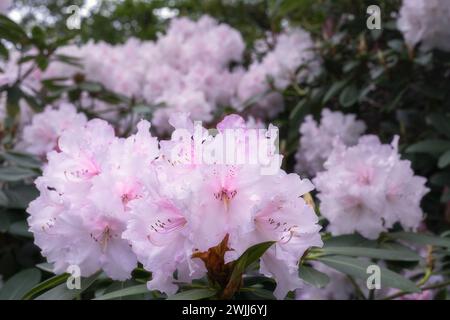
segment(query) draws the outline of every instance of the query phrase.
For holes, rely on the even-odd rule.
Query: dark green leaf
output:
[[[348,247],[352,246],[367,247],[375,247],[377,246],[377,242],[372,240],[369,240],[365,238],[358,234],[348,234],[350,235],[345,235],[335,236],[324,240],[324,246],[336,247],[339,246]]]
[[[23,295],[22,299],[25,300],[29,300],[41,293],[58,285],[62,283],[65,283],[67,279],[70,275],[66,273],[65,274],[57,275],[46,280],[40,283],[34,287],[25,294]]]
[[[327,92],[324,96],[322,103],[325,104],[331,99],[339,93],[344,87],[348,82],[348,80],[344,80],[340,81],[333,83]]]
[[[17,85],[11,87],[7,89],[7,111],[8,115],[12,118],[16,118],[14,117],[19,114],[20,110],[19,106],[19,102],[22,96],[22,92],[18,86]]]
[[[81,279],[81,289],[68,289],[66,281],[63,283],[55,287],[36,297],[35,300],[72,300],[74,299],[90,287],[98,277],[100,273],[96,273],[90,277]]]
[[[41,278],[41,272],[37,269],[33,268],[22,271],[16,274],[7,280],[0,291],[0,300],[17,300],[21,299],[23,295],[27,292],[39,282]]]
[[[85,81],[85,82],[80,83],[79,85],[82,90],[95,93],[99,92],[102,90],[102,86],[99,84],[98,83]]]
[[[208,298],[213,296],[217,293],[214,290],[210,289],[194,289],[190,290],[184,291],[169,297],[168,298],[167,300],[199,300]]]
[[[342,106],[345,107],[349,107],[355,104],[358,100],[359,96],[359,91],[358,89],[354,84],[347,86],[341,93],[339,97],[339,101]]]
[[[8,208],[17,209],[26,209],[31,201],[38,197],[39,193],[34,185],[15,185],[13,186],[8,186],[8,188],[4,190],[4,192],[8,199]]]
[[[429,140],[425,140],[417,143],[410,146],[406,149],[406,152],[413,153],[426,153],[434,155],[437,155],[442,153],[448,150],[450,150],[450,141],[446,140],[431,139]]]
[[[373,265],[373,263],[360,260],[353,258],[337,256],[325,256],[317,258],[318,260],[330,267],[350,276],[364,280],[366,280],[370,274],[367,273],[368,266]],[[381,279],[380,279],[382,287],[396,288],[408,292],[420,292],[420,290],[413,282],[394,272],[386,268],[380,267],[381,275]]]
[[[436,130],[450,138],[450,119],[447,117],[441,114],[433,114],[428,117],[428,121]]]
[[[26,221],[20,220],[22,221],[17,221],[11,224],[9,229],[9,233],[13,235],[20,236],[20,237],[33,238],[33,234],[28,231],[29,227]]]
[[[49,273],[53,273],[53,264],[49,263],[39,263],[41,264],[37,264],[36,267],[41,270]]]
[[[236,260],[231,277],[230,281],[234,281],[240,278],[248,266],[257,261],[275,242],[273,241],[267,241],[269,242],[264,242],[253,246],[249,248]]]
[[[438,161],[438,166],[439,168],[443,168],[449,165],[450,163],[450,149],[440,156],[440,157]]]
[[[4,233],[8,231],[10,224],[10,219],[8,215],[4,211],[0,211],[0,233]]]
[[[418,254],[413,251],[405,249],[401,250],[389,249],[371,248],[359,247],[330,247],[326,246],[321,250],[324,254],[328,255],[332,254],[340,255],[358,257],[367,257],[371,258],[388,260],[399,261],[418,261],[422,258]]]
[[[305,281],[306,282],[318,288],[322,288],[326,286],[330,280],[327,274],[321,272],[311,267],[305,266],[300,266],[299,269],[299,277]]]
[[[34,171],[26,168],[14,167],[3,167],[1,168],[0,169],[0,181],[11,182],[21,181],[28,178],[36,177],[37,173]]]
[[[393,233],[386,234],[391,238],[395,239],[399,239],[414,243],[425,245],[429,245],[440,246],[450,248],[450,239],[437,236],[407,232],[397,232]]]
[[[35,169],[40,169],[42,165],[42,162],[33,155],[18,151],[4,151],[0,152],[0,157],[1,157],[7,161],[12,164],[15,164],[20,167]]]
[[[138,285],[126,288],[105,294],[101,296],[94,299],[95,300],[109,300],[123,297],[136,295],[149,293],[149,291],[146,284],[141,284],[143,285]]]

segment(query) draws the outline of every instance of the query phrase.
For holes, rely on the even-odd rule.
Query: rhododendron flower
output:
[[[399,13],[399,17],[397,23],[399,30],[403,33],[406,43],[413,47],[421,42],[421,48],[427,50],[435,48],[447,51],[450,51],[450,45],[448,40],[450,36],[450,25],[449,21],[450,13],[450,2],[438,0],[404,0]]]
[[[315,176],[317,172],[322,171],[324,162],[326,161],[333,148],[333,144],[336,139],[340,140],[345,146],[352,146],[356,144],[360,135],[364,132],[366,127],[363,121],[356,120],[356,116],[352,114],[346,115],[338,111],[331,111],[327,109],[322,110],[320,124],[315,121],[310,115],[306,117],[299,130],[300,134],[300,146],[296,154],[296,171],[300,174],[306,174],[310,176]]]
[[[77,57],[80,61],[82,68],[58,62],[52,63],[43,75],[43,79],[63,77],[71,79],[76,73],[82,73],[87,80],[99,82],[108,89],[149,105],[161,106],[155,111],[152,123],[159,132],[165,132],[171,129],[168,120],[172,115],[181,112],[189,112],[194,120],[210,121],[217,106],[228,106],[235,94],[237,84],[244,71],[240,68],[229,69],[231,62],[241,62],[245,46],[241,33],[225,24],[219,23],[209,16],[202,16],[197,22],[186,18],[173,18],[166,33],[159,35],[156,41],[141,41],[132,38],[120,45],[111,45],[103,42],[97,43],[90,42],[80,47],[69,46],[58,49],[57,53]],[[94,111],[101,111],[105,102],[95,100]],[[107,106],[113,111],[115,106]],[[106,119],[112,118],[110,112]]]
[[[320,68],[320,63],[314,51],[314,44],[309,34],[305,31],[299,28],[295,28],[290,30],[287,30],[276,38],[274,49],[266,54],[263,58],[261,62],[257,61],[253,62],[247,73],[242,76],[237,88],[237,97],[233,102],[238,111],[242,109],[253,99],[255,99],[255,113],[263,113],[271,118],[283,109],[282,95],[274,91],[270,84],[271,81],[276,90],[282,90],[286,89],[289,84],[299,82],[307,82],[312,80],[318,75]]]
[[[276,151],[275,140],[277,133],[273,126],[267,130],[248,127],[244,119],[236,115],[227,116],[217,125],[218,131],[214,134],[190,120],[187,113],[180,113],[169,120],[175,127],[171,140],[159,142],[149,134],[149,123],[143,121],[138,124],[138,133],[127,138],[116,138],[110,125],[100,120],[91,120],[82,126],[70,128],[63,132],[58,143],[59,149],[49,153],[43,175],[35,182],[42,195],[28,207],[30,228],[35,235],[36,243],[50,262],[54,263],[56,273],[64,272],[71,263],[79,266],[84,277],[102,268],[111,278],[122,280],[129,277],[138,260],[153,274],[147,288],[172,294],[179,290],[176,281],[189,282],[206,274],[204,262],[193,255],[217,246],[225,239],[229,239],[226,261],[237,259],[249,246],[267,241],[277,242],[262,258],[260,272],[277,280],[276,297],[281,298],[301,284],[297,274],[297,263],[308,247],[321,245],[318,220],[312,208],[300,197],[314,187],[308,180],[302,180],[295,174],[287,174],[280,169],[281,157]],[[227,162],[227,153],[236,154],[243,151],[244,160],[255,159],[260,147],[266,157],[264,162]],[[228,140],[230,131],[238,133],[232,143]],[[254,129],[260,134],[251,138]],[[263,171],[269,165],[273,171]],[[205,156],[212,151],[213,158]]]
[[[383,145],[376,136],[369,135],[361,137],[357,145],[352,147],[346,147],[341,143],[336,146],[325,164],[325,171],[319,173],[313,181],[319,192],[321,214],[330,221],[328,229],[334,235],[358,232],[367,238],[376,239],[379,234],[392,226],[395,222],[399,222],[405,229],[414,229],[418,227],[422,219],[422,212],[420,208],[421,198],[429,191],[425,186],[425,178],[414,176],[409,161],[401,160],[397,148],[398,139],[394,139],[393,145]]]
[[[308,206],[300,196],[314,188],[308,180],[302,180],[295,174],[287,175],[279,168],[271,175],[262,174],[260,164],[220,162],[220,157],[209,163],[198,162],[209,149],[195,149],[195,125],[186,118],[186,114],[181,114],[169,121],[177,127],[172,135],[172,141],[161,141],[162,155],[158,161],[156,172],[148,175],[142,197],[130,202],[132,217],[123,236],[129,240],[138,258],[154,276],[147,286],[151,289],[156,289],[172,294],[178,290],[172,273],[178,271],[178,280],[186,281],[203,276],[206,270],[200,259],[192,258],[193,253],[202,252],[218,245],[225,238],[230,239],[227,245],[231,250],[225,256],[226,261],[237,259],[249,246],[266,241],[277,241],[276,245],[262,257],[261,272],[277,280],[276,296],[281,299],[290,291],[299,286],[297,266],[298,261],[308,247],[321,245],[317,218],[312,208]],[[214,135],[208,134],[204,128],[200,128],[201,145],[223,145],[228,130],[235,130],[241,134],[230,151],[242,150],[247,153],[257,152],[256,148],[240,147],[248,142],[246,134],[251,130],[243,119],[235,115],[226,116],[217,126],[218,132]],[[273,161],[281,157],[268,148]],[[189,136],[180,140],[181,132]],[[266,134],[259,142],[268,140]]]
[[[23,132],[23,140],[22,147],[28,152],[43,157],[49,152],[58,148],[58,140],[64,131],[72,127],[79,127],[84,125],[88,121],[83,113],[77,113],[76,109],[71,105],[63,102],[56,110],[48,105],[43,112],[33,116],[31,124],[24,127]]]
[[[48,163],[44,168],[43,176],[37,180],[37,186],[41,193],[40,197],[32,202],[28,208],[30,229],[34,233],[36,243],[50,262],[54,263],[55,273],[65,272],[68,265],[79,265],[82,276],[88,276],[101,268],[112,278],[122,280],[129,278],[132,270],[136,267],[137,260],[127,241],[121,237],[130,217],[129,202],[142,196],[143,186],[141,179],[142,171],[150,167],[158,154],[158,147],[156,139],[150,136],[148,122],[141,122],[138,126],[138,133],[125,139],[116,138],[112,129],[107,123],[100,120],[91,120],[87,124],[64,131],[59,141],[59,150],[48,153]]]

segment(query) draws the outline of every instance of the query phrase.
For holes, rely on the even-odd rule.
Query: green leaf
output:
[[[8,198],[2,189],[1,191],[0,189],[0,206],[7,207],[8,205]]]
[[[133,107],[133,112],[137,114],[143,114],[143,115],[147,114],[151,114],[154,110],[154,109],[156,109],[151,106],[143,104],[139,104],[134,106]]]
[[[325,104],[340,92],[348,82],[348,80],[343,80],[341,81],[340,81],[333,83],[324,96],[323,101],[322,99],[322,104]]]
[[[80,82],[79,88],[85,91],[96,93],[102,91],[102,87],[100,84],[93,82],[86,81],[81,83]]]
[[[123,297],[149,293],[149,291],[146,284],[141,284],[143,285],[138,285],[126,288],[105,294],[101,296],[94,299],[95,300],[109,300]]]
[[[23,295],[27,292],[39,282],[41,278],[41,273],[38,269],[32,268],[20,272],[16,274],[6,281],[4,285],[0,291],[0,300],[17,300],[21,299]]]
[[[10,59],[9,58],[9,52],[8,50],[2,42],[0,42],[0,55],[6,60]]]
[[[244,298],[245,300],[250,299],[250,300],[254,299],[263,300],[277,300],[274,296],[272,291],[266,289],[260,288],[248,287],[250,288],[245,288],[241,289],[241,293],[245,294]]]
[[[358,100],[359,96],[359,92],[358,88],[354,85],[353,84],[351,85],[346,87],[341,93],[339,97],[339,101],[342,106],[345,107],[349,107],[355,104]]]
[[[12,164],[14,164],[20,167],[28,168],[33,169],[40,169],[42,165],[42,162],[34,156],[34,155],[18,151],[2,151],[1,153],[0,151],[0,156],[7,161]]]
[[[394,239],[399,239],[414,243],[425,245],[429,245],[440,246],[450,248],[450,239],[437,236],[428,235],[409,232],[397,232],[393,233],[388,233],[387,236]]]
[[[292,127],[298,127],[300,123],[306,116],[308,114],[311,112],[311,104],[309,100],[305,98],[302,98],[296,105],[292,110],[289,115],[289,125]],[[297,130],[292,130],[296,135],[296,140],[298,140],[297,135]]]
[[[4,192],[8,199],[8,208],[17,209],[26,209],[31,201],[38,197],[39,193],[34,185],[29,185],[19,184],[21,185],[8,186],[8,188],[4,190]]]
[[[168,296],[167,300],[196,300],[205,299],[213,296],[217,293],[214,290],[210,289],[191,289],[193,290],[189,290],[181,292],[172,296]]]
[[[369,248],[361,247],[327,247],[322,247],[322,252],[327,255],[334,255],[332,254],[340,255],[358,257],[367,257],[371,258],[388,260],[397,261],[418,261],[422,258],[418,254],[413,251],[405,249],[400,250],[390,249]]]
[[[29,300],[41,293],[58,285],[62,283],[65,283],[70,274],[65,273],[63,274],[54,276],[40,283],[34,287],[29,291],[23,295],[22,299],[25,300]]]
[[[440,156],[440,157],[438,161],[438,167],[440,168],[444,168],[450,164],[450,149]]]
[[[20,25],[19,25],[12,20],[5,16],[0,14],[0,38],[2,38],[12,42],[16,44],[23,43],[27,42],[28,38],[25,32]]]
[[[45,55],[38,55],[35,60],[35,61],[38,66],[40,70],[44,71],[46,70],[48,66],[50,61],[49,60]]]
[[[445,172],[447,171],[443,172],[439,172],[435,174],[434,174],[430,177],[429,182],[435,185],[440,186],[450,186],[450,172]]]
[[[34,171],[26,168],[14,167],[4,167],[0,168],[0,181],[10,182],[14,182],[37,176],[37,173]]]
[[[431,114],[427,119],[430,124],[439,132],[445,135],[449,138],[450,138],[450,119],[447,117],[441,114]]]
[[[22,220],[21,220],[11,224],[8,232],[13,235],[29,238],[33,238],[33,234],[28,231],[29,227],[26,221]]]
[[[371,247],[375,247],[377,246],[377,242],[372,240],[369,240],[365,238],[358,234],[349,234],[347,235],[341,235],[332,237],[324,240],[324,246],[336,247],[339,246],[347,247],[354,246]]]
[[[38,97],[33,95],[27,94],[26,92],[22,92],[22,95],[23,97],[31,108],[32,108],[33,111],[38,112],[42,112],[44,107],[44,105],[42,101],[40,101]]]
[[[31,31],[31,39],[34,44],[39,48],[43,49],[45,46],[46,35],[43,29],[38,26],[34,26]]]
[[[7,89],[7,100],[6,104],[7,108],[7,113],[9,117],[13,118],[17,115],[18,115],[20,111],[19,102],[22,96],[22,90],[16,85]]]
[[[448,150],[450,150],[450,141],[446,140],[432,139],[428,139],[430,140],[425,140],[417,143],[410,146],[406,149],[406,152],[411,153],[425,153],[434,155],[443,153],[444,152]]]
[[[90,287],[99,276],[100,272],[98,272],[90,277],[81,279],[81,289],[68,289],[66,281],[63,283],[47,291],[41,295],[37,296],[34,300],[72,300],[74,299]]]
[[[361,62],[358,60],[352,60],[346,63],[345,63],[342,69],[344,73],[347,73],[353,70],[360,65]]]
[[[367,269],[373,263],[352,258],[337,256],[323,256],[316,259],[330,267],[350,276],[364,280],[367,280],[368,276]],[[382,267],[380,267],[381,275],[381,285],[385,287],[396,288],[408,292],[420,292],[420,290],[413,282],[390,270]]]
[[[402,52],[404,49],[405,48],[404,43],[402,40],[396,39],[394,39],[387,42],[388,46],[393,50],[397,52]]]
[[[269,242],[264,242],[250,247],[236,260],[230,280],[230,282],[235,281],[240,278],[245,271],[247,267],[258,260],[276,241],[267,241]]]
[[[49,273],[53,273],[53,264],[49,263],[39,263],[41,264],[37,264],[36,267],[41,270]]]
[[[3,233],[7,232],[10,226],[10,219],[8,215],[4,211],[0,211],[0,233]]]
[[[307,266],[300,266],[299,269],[299,277],[305,281],[306,282],[318,288],[322,288],[326,286],[330,280],[327,274],[321,272],[311,267]]]

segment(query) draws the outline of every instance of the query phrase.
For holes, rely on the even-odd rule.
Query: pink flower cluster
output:
[[[43,157],[49,152],[58,148],[58,141],[63,132],[71,127],[82,127],[87,121],[86,116],[82,113],[78,113],[73,105],[66,103],[61,103],[58,108],[52,108],[51,106],[47,106],[44,111],[33,116],[31,123],[23,128],[22,139],[18,146],[18,148],[38,156]]]
[[[300,28],[293,29],[279,35],[273,50],[268,51],[261,62],[256,61],[246,70],[242,66],[230,68],[232,62],[241,63],[245,46],[241,33],[225,24],[221,24],[208,16],[203,16],[197,22],[186,18],[176,18],[172,20],[166,33],[153,42],[141,42],[135,39],[129,39],[124,45],[114,46],[103,43],[91,43],[79,48],[72,46],[60,49],[58,53],[75,56],[81,59],[87,79],[97,81],[114,91],[137,99],[154,106],[162,106],[155,109],[152,122],[159,131],[167,131],[171,128],[168,121],[171,115],[180,112],[189,112],[194,120],[210,121],[218,107],[231,105],[241,111],[252,98],[257,100],[257,113],[272,116],[282,109],[283,103],[282,95],[272,89],[283,90],[292,82],[312,80],[317,74],[321,65],[313,49],[314,44],[309,34]],[[60,63],[53,63],[43,77],[56,77],[67,76],[81,71],[73,66]],[[274,81],[274,89],[270,85],[270,81]]]
[[[406,160],[401,160],[397,148],[398,140],[397,136],[391,145],[381,144],[377,136],[367,135],[360,138],[357,146],[347,147],[339,141],[325,164],[325,171],[319,172],[313,181],[319,193],[321,214],[330,222],[328,230],[335,235],[357,232],[370,239],[374,239],[398,222],[406,229],[417,229],[422,219],[422,211],[420,207],[421,198],[429,191],[425,186],[426,179],[415,175],[411,168],[410,162]]]
[[[436,48],[441,50],[450,51],[450,46],[449,42],[450,34],[450,2],[439,0],[404,0],[399,13],[399,17],[397,21],[398,28],[402,32],[406,42],[409,46],[414,46],[420,43],[422,49],[428,50]]]
[[[177,283],[205,276],[206,271],[202,261],[191,255],[218,245],[228,234],[230,251],[225,256],[226,261],[236,260],[249,246],[266,241],[277,241],[261,258],[260,272],[277,280],[276,297],[283,298],[290,291],[299,287],[298,260],[309,247],[322,245],[317,217],[314,210],[300,197],[314,188],[310,181],[300,179],[299,175],[286,173],[279,168],[281,156],[271,148],[266,149],[269,161],[279,165],[272,174],[262,174],[262,164],[214,161],[206,164],[199,161],[213,147],[222,146],[230,130],[239,133],[231,151],[244,150],[244,155],[249,158],[255,150],[247,146],[251,130],[240,116],[230,115],[217,125],[217,131],[214,135],[201,126],[199,132],[185,113],[169,120],[175,129],[170,140],[160,141],[150,135],[148,122],[142,120],[138,125],[138,133],[127,138],[117,138],[109,125],[101,120],[92,120],[81,126],[74,126],[64,131],[58,141],[58,149],[48,153],[48,164],[44,167],[43,176],[35,181],[41,195],[28,207],[30,231],[35,235],[35,241],[57,273],[65,272],[68,265],[79,265],[83,276],[87,276],[102,268],[112,279],[128,279],[138,260],[153,274],[147,288],[172,294],[177,291]],[[257,142],[260,144],[270,139],[271,130],[262,130]],[[196,140],[205,148],[197,152]]]
[[[296,168],[296,172],[302,174],[306,173],[310,176],[315,176],[316,173],[323,170],[323,165],[332,151],[334,142],[338,140],[346,146],[352,146],[356,144],[361,134],[365,131],[366,127],[363,121],[357,120],[354,114],[345,115],[341,112],[337,111],[331,111],[328,109],[322,109],[320,124],[315,121],[310,114],[306,117],[299,130],[301,136],[298,150],[295,157],[297,161]]]
[[[230,105],[230,99],[234,95],[237,82],[243,71],[239,69],[229,70],[230,62],[241,62],[245,46],[241,33],[225,24],[220,23],[208,16],[203,16],[197,22],[186,18],[176,18],[172,20],[166,33],[160,36],[155,42],[149,41],[142,42],[135,39],[129,39],[125,44],[114,46],[104,43],[90,43],[81,47],[72,46],[60,49],[58,53],[80,58],[83,66],[82,70],[63,63],[52,63],[43,78],[69,76],[82,71],[87,79],[101,83],[110,90],[155,106],[163,105],[155,110],[152,123],[159,131],[166,131],[171,128],[168,122],[170,115],[180,112],[189,112],[195,120],[210,121],[215,110],[218,106]]]
[[[320,62],[314,50],[315,45],[311,38],[309,33],[300,28],[293,28],[280,35],[274,40],[275,44],[273,50],[267,52],[261,61],[254,61],[240,80],[237,87],[237,94],[234,104],[237,110],[241,110],[248,104],[250,100],[257,98],[256,111],[270,117],[276,115],[283,107],[283,99],[281,94],[275,90],[281,91],[287,88],[290,83],[307,82],[313,80],[318,74],[320,70]],[[272,43],[272,38],[268,40]]]

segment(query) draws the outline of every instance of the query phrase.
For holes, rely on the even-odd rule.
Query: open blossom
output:
[[[356,144],[360,136],[366,129],[364,122],[360,120],[356,120],[356,116],[352,114],[346,115],[338,111],[331,111],[327,109],[322,110],[320,123],[317,123],[310,115],[306,117],[299,130],[300,134],[300,146],[297,152],[296,157],[297,162],[296,167],[296,172],[313,176],[318,172],[323,170],[323,165],[332,151],[334,142],[337,139],[346,146],[352,146]]]
[[[111,126],[98,119],[63,130],[58,142],[58,149],[50,152],[41,177],[35,181],[41,195],[29,204],[29,225],[44,256],[53,264],[55,273],[62,273],[71,265],[79,265],[82,276],[88,276],[101,269],[113,279],[122,280],[129,278],[138,261],[153,274],[147,288],[173,294],[178,290],[177,281],[188,282],[207,274],[203,260],[192,256],[216,246],[227,237],[229,250],[225,257],[226,262],[237,259],[248,247],[266,241],[277,242],[262,256],[260,272],[275,279],[278,283],[274,294],[279,298],[284,298],[287,292],[300,286],[297,266],[300,258],[309,247],[322,245],[317,216],[301,196],[314,188],[311,182],[293,174],[287,174],[280,169],[281,157],[276,151],[277,129],[271,125],[268,129],[253,129],[254,123],[247,124],[244,119],[236,115],[227,116],[217,126],[218,131],[214,134],[190,120],[187,113],[180,113],[169,120],[175,129],[170,140],[158,142],[149,132],[150,124],[144,120],[139,123],[137,133],[126,138],[117,138]],[[230,160],[228,151],[234,156],[243,156],[242,161]],[[230,132],[235,134],[231,143]]]
[[[439,0],[404,0],[399,13],[399,17],[397,23],[398,27],[403,34],[406,42],[413,47],[421,42],[421,48],[427,50],[435,48],[447,51],[450,51],[450,2]]]
[[[88,121],[83,113],[77,113],[76,109],[71,104],[63,103],[55,109],[48,105],[42,113],[34,115],[30,124],[24,127],[23,131],[22,144],[25,151],[43,157],[49,152],[58,148],[58,141],[63,132],[71,127],[83,126]]]
[[[286,175],[279,167],[279,156],[268,147],[269,161],[277,163],[273,175],[263,175],[259,164],[239,163],[224,163],[213,157],[205,159],[210,150],[223,145],[228,130],[236,130],[240,133],[231,151],[244,150],[245,157],[256,151],[245,146],[249,131],[244,120],[236,115],[229,116],[217,125],[218,133],[212,136],[203,127],[197,132],[192,122],[181,115],[170,120],[176,127],[171,140],[161,142],[161,156],[157,163],[157,171],[146,176],[143,196],[131,202],[132,217],[123,236],[129,240],[135,253],[146,269],[152,272],[153,278],[147,286],[173,295],[177,290],[173,273],[178,270],[178,281],[188,281],[204,275],[206,271],[200,259],[192,258],[193,253],[205,251],[217,245],[228,235],[229,239],[228,246],[231,250],[225,256],[226,262],[238,258],[249,246],[266,241],[276,241],[275,245],[262,257],[260,272],[277,280],[276,297],[283,298],[289,291],[299,287],[297,263],[305,250],[312,246],[322,246],[315,212],[300,196],[314,188],[308,180],[302,180],[295,174]],[[203,148],[199,155],[194,142],[198,138]],[[264,130],[261,142],[267,140],[268,130]]]
[[[54,264],[54,272],[59,273],[65,272],[68,265],[79,265],[82,276],[88,276],[102,268],[112,279],[123,280],[129,278],[137,263],[136,257],[126,240],[122,239],[122,233],[126,228],[130,213],[129,202],[141,196],[143,183],[140,179],[143,170],[152,165],[152,161],[158,156],[157,140],[149,135],[149,123],[143,122],[139,124],[137,133],[125,139],[115,138],[113,128],[101,120],[92,120],[83,125],[66,129],[59,140],[59,150],[48,153],[48,163],[44,168],[43,176],[36,181],[40,194],[28,207],[30,231],[34,233],[35,241],[48,261]]]
[[[406,229],[417,229],[422,219],[422,211],[420,207],[421,198],[429,191],[425,186],[426,179],[414,175],[409,161],[401,160],[397,149],[398,139],[394,139],[392,145],[381,144],[376,136],[368,135],[360,138],[358,145],[351,147],[347,147],[341,143],[336,146],[325,164],[325,171],[319,172],[313,181],[318,191],[321,213],[330,223],[327,229],[335,235],[357,232],[368,238],[374,239],[378,237],[380,233],[387,230],[398,222]]]

